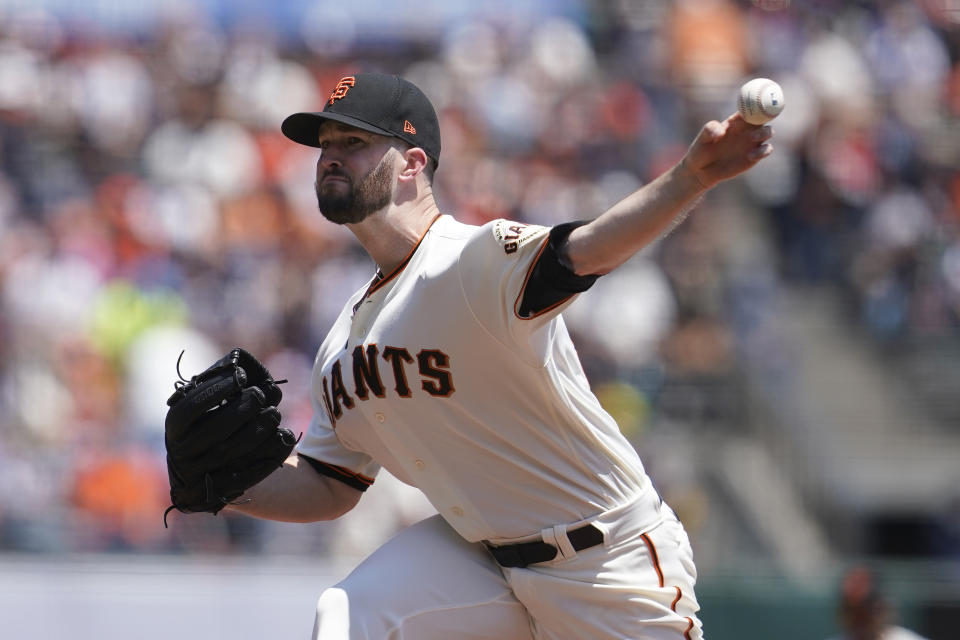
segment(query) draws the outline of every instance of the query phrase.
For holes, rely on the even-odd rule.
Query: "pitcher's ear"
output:
[[[399,180],[411,179],[415,179],[417,175],[425,172],[432,161],[427,155],[423,149],[419,147],[411,147],[403,151],[404,164],[399,175]]]

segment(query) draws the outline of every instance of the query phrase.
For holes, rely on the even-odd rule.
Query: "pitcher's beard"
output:
[[[365,175],[355,184],[351,179],[346,193],[337,193],[335,185],[332,189],[324,190],[319,179],[315,184],[318,206],[322,215],[329,220],[337,224],[357,223],[388,205],[392,196],[392,169],[385,156],[378,165]],[[342,173],[336,172],[332,174],[349,178]]]

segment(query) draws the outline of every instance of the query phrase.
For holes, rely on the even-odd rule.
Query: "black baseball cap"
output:
[[[285,136],[294,141],[308,146],[319,147],[318,136],[320,126],[326,121],[333,121],[385,136],[397,137],[423,150],[438,165],[441,146],[439,126],[435,110],[427,97],[417,86],[398,76],[376,73],[360,73],[340,79],[327,101],[322,112],[301,112],[288,116],[280,127]]]

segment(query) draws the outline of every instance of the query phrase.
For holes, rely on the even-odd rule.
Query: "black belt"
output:
[[[501,567],[524,567],[528,565],[553,560],[560,551],[556,547],[543,541],[527,542],[498,546],[486,545]],[[567,537],[575,550],[580,551],[603,543],[603,532],[591,523],[578,528],[567,531]]]

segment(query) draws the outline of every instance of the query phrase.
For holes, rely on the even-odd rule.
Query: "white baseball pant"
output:
[[[703,637],[694,590],[696,572],[687,535],[672,511],[664,505],[658,523],[641,527],[634,505],[624,505],[590,520],[604,532],[605,543],[576,553],[564,540],[555,540],[562,551],[556,559],[522,568],[501,568],[482,544],[465,542],[440,516],[433,516],[400,532],[371,555],[340,583],[324,591],[319,598],[313,640],[567,640],[604,639],[699,640]],[[554,530],[574,529],[578,522]]]

